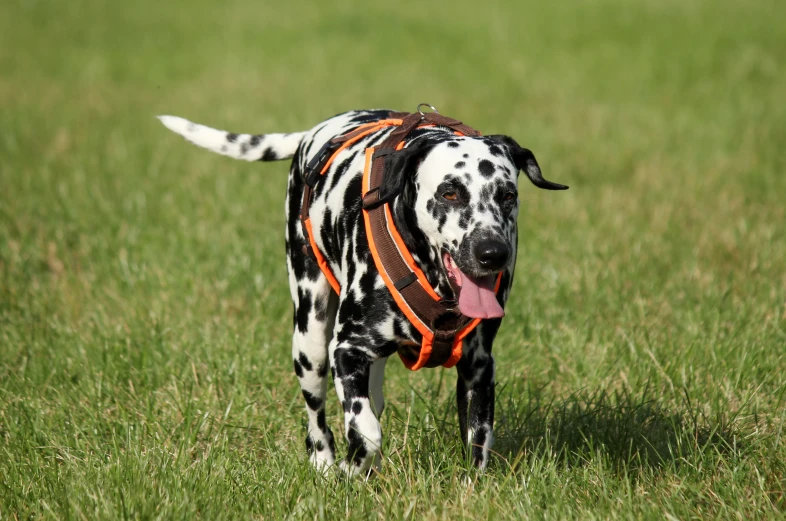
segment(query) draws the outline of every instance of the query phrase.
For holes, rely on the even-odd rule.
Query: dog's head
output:
[[[431,249],[431,258],[437,260],[445,274],[459,290],[459,308],[464,315],[475,318],[495,318],[505,314],[493,293],[497,275],[508,267],[514,258],[516,243],[516,222],[518,211],[518,172],[523,171],[534,185],[544,189],[561,190],[569,187],[544,180],[533,153],[506,136],[490,136],[481,138],[457,137],[437,142],[416,143],[387,157],[384,180],[379,193],[381,200],[391,200],[400,195],[404,210],[412,213],[407,220],[414,222]]]

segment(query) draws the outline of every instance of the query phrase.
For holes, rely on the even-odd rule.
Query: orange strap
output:
[[[320,171],[320,175],[324,175],[327,171],[335,158],[342,151],[367,135],[378,131],[389,126],[399,126],[403,123],[401,119],[386,119],[362,125],[340,139],[346,137],[350,137],[343,141],[342,145],[333,153]]]
[[[340,285],[330,268],[328,263],[315,243],[311,221],[310,217],[304,220],[304,226],[306,230],[306,234],[311,248],[311,250],[320,269],[337,295],[340,294]]]

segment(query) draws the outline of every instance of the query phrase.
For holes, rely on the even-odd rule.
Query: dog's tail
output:
[[[237,134],[215,129],[191,122],[187,120],[176,116],[163,115],[158,117],[165,126],[194,144],[220,154],[237,159],[249,161],[271,161],[292,158],[306,132],[302,132],[286,134],[279,133],[259,135],[245,134]]]

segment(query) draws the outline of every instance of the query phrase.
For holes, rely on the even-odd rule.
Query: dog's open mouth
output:
[[[470,318],[498,318],[504,316],[504,311],[497,300],[495,292],[496,273],[481,277],[473,277],[462,272],[448,253],[443,252],[443,262],[449,277],[459,289],[458,307],[461,313]]]

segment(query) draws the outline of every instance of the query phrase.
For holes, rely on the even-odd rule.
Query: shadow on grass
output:
[[[733,420],[727,417],[707,418],[699,407],[691,403],[686,392],[675,406],[666,406],[652,388],[646,387],[636,395],[625,391],[581,391],[561,400],[545,398],[544,388],[529,390],[525,395],[528,401],[522,401],[522,395],[507,389],[498,389],[497,412],[494,451],[515,468],[522,462],[534,457],[551,459],[570,466],[582,465],[600,456],[618,470],[628,472],[646,468],[657,469],[665,467],[674,468],[701,458],[702,454],[740,452],[740,436],[736,435],[731,425]]]

